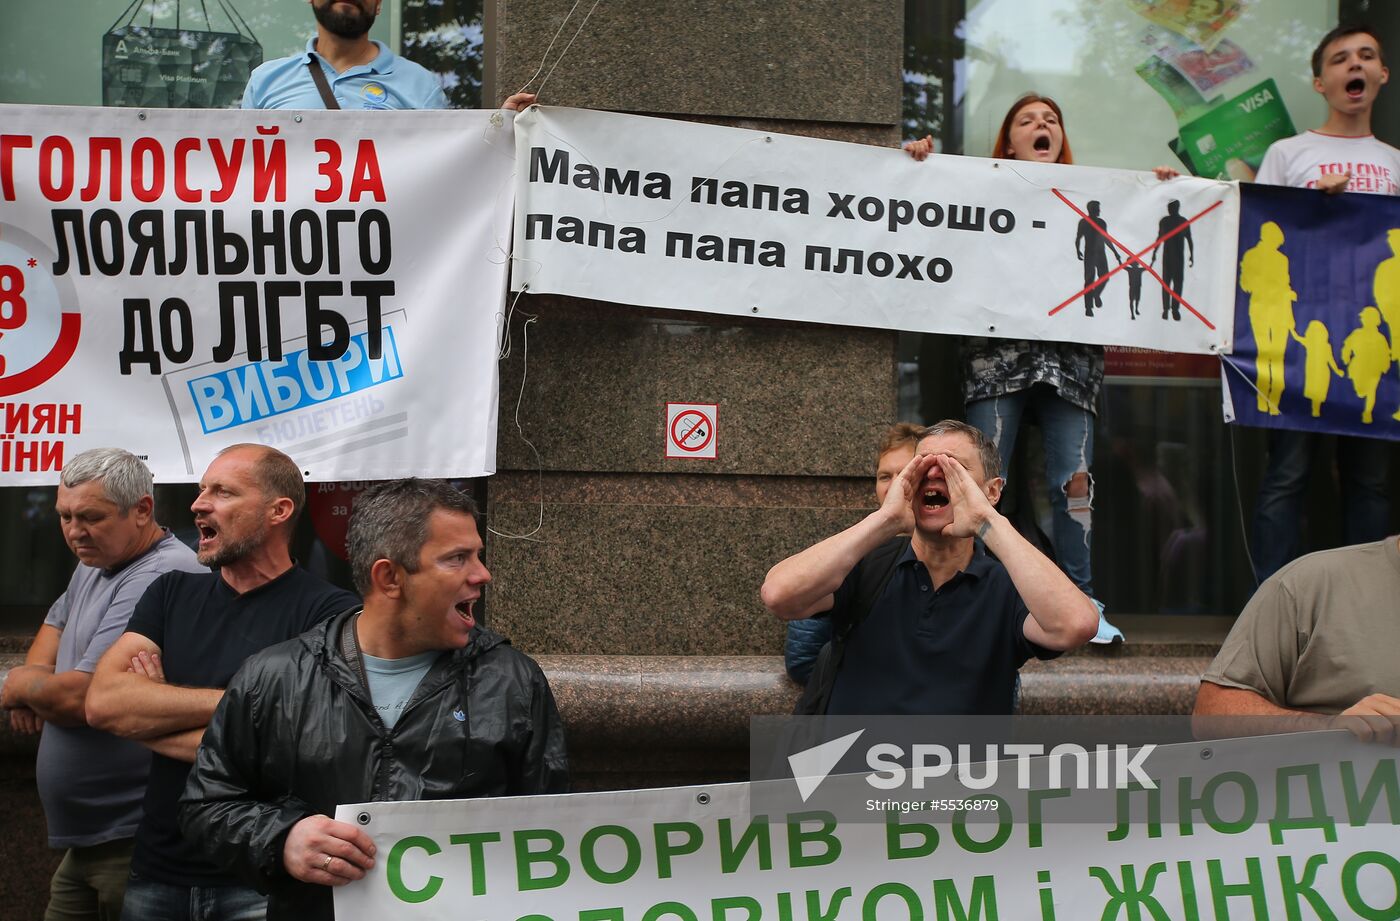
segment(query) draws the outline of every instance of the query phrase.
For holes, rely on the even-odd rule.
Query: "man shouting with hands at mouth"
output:
[[[841,650],[817,711],[831,714],[897,715],[1011,714],[1017,669],[1031,656],[1045,660],[1089,641],[1097,630],[1098,612],[1092,601],[994,509],[1002,488],[997,447],[979,429],[955,420],[944,420],[924,430],[916,453],[891,486],[881,507],[853,526],[777,564],[768,573],[761,592],[765,607],[784,620],[831,616]]]
[[[349,523],[348,545],[354,581],[365,604],[250,659],[229,686],[207,729],[179,810],[185,837],[258,890],[269,893],[267,919],[332,919],[332,888],[361,878],[382,858],[362,827],[329,818],[338,804],[385,800],[432,800],[567,791],[567,764],[562,727],[546,678],[536,663],[475,621],[475,607],[491,577],[481,558],[482,543],[471,498],[440,481],[406,479],[379,484],[359,496]]]

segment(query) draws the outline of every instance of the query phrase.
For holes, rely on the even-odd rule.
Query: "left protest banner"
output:
[[[52,484],[65,458],[91,447],[119,445],[144,457],[160,482],[193,482],[216,452],[234,442],[264,443],[288,452],[312,481],[381,479],[400,476],[467,477],[495,472],[497,322],[505,292],[513,156],[511,123],[490,112],[274,112],[3,106],[0,165],[0,485]]]
[[[1239,190],[1230,183],[1184,178],[1162,183],[1149,173],[939,155],[919,164],[899,150],[669,120],[536,106],[517,118],[516,290],[565,294],[630,304],[834,324],[1009,338],[1132,346],[1204,355],[1230,351]]]

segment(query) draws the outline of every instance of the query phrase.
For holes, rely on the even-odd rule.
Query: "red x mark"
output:
[[[1132,253],[1117,266],[1049,311],[1051,317],[1090,291],[1103,285],[1114,275],[1130,264],[1136,263],[1142,266],[1162,287],[1169,294],[1210,329],[1214,331],[1216,327],[1169,286],[1153,268],[1142,260],[1142,255],[1154,249],[1165,241],[1178,234],[1222,204],[1224,200],[1216,202],[1184,223],[1165,234],[1137,253]],[[1106,230],[1075,205],[1057,189],[1052,188],[1052,192],[1063,202],[1115,246],[1126,253],[1130,249],[1108,234]]]

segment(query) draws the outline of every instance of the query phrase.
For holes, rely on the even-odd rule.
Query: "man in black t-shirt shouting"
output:
[[[181,919],[193,917],[262,918],[266,898],[204,860],[180,837],[176,817],[177,803],[207,724],[229,681],[248,655],[297,635],[328,617],[359,605],[357,597],[302,570],[290,558],[289,541],[306,496],[300,470],[288,456],[266,446],[245,444],[224,449],[205,471],[192,509],[199,534],[198,560],[217,571],[207,574],[169,573],[156,580],[140,599],[126,630],[97,664],[87,701],[89,725],[144,743],[155,753],[144,801],[144,816],[137,831],[123,919]]]
[[[787,621],[829,611],[838,636],[845,635],[844,656],[829,688],[825,713],[840,715],[1011,715],[1017,669],[1030,657],[1048,658],[1089,641],[1098,627],[1098,608],[1056,565],[1027,542],[994,507],[1001,494],[1000,457],[987,435],[964,422],[944,420],[923,431],[916,454],[892,482],[881,507],[853,526],[778,563],[768,573],[760,595],[770,612]],[[863,567],[874,565],[883,558],[888,576],[867,611],[856,611]],[[913,517],[913,536],[899,536]]]

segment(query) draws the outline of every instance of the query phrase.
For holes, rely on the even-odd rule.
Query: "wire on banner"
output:
[[[574,14],[582,0],[575,0],[574,4],[561,22],[545,51],[542,57],[540,64],[535,72],[520,88],[516,93],[522,93],[526,92],[535,79],[543,72],[545,65],[548,60],[551,51],[567,24]],[[581,29],[576,31],[574,38],[578,37],[576,36]],[[592,5],[596,8],[598,0]],[[591,8],[588,15],[590,16],[593,10]],[[563,54],[561,51],[560,60],[562,60]],[[571,39],[569,44],[572,44],[573,39]],[[587,18],[586,16],[584,22],[586,24]],[[544,86],[542,82],[541,89]],[[567,51],[566,45],[565,51]],[[556,67],[558,62],[556,61]]]
[[[1226,425],[1229,435],[1231,454],[1231,469],[1246,557],[1250,567],[1251,576],[1255,579],[1257,588],[1257,572],[1250,547],[1249,532],[1244,511],[1242,494],[1240,489],[1238,473],[1238,459],[1235,441],[1235,425]],[[1262,396],[1262,392],[1243,370],[1237,367],[1221,353],[1218,357],[1223,367],[1236,372],[1255,393]],[[1222,388],[1228,388],[1228,383],[1222,380]]]
[[[524,433],[520,413],[528,377],[528,337],[529,327],[538,320],[538,316],[521,311],[522,315],[527,318],[522,327],[522,378],[513,417],[518,436],[531,451],[536,461],[539,504],[536,526],[529,531],[521,534],[504,532],[488,526],[488,533],[507,539],[526,540],[537,542],[544,542],[543,538],[535,536],[542,529],[544,516],[543,471],[543,460],[537,448]],[[498,340],[500,344],[498,359],[503,360],[509,356],[513,349],[513,339],[510,327],[520,297],[528,290],[526,285],[514,298],[504,318],[503,330]]]
[[[582,32],[592,14],[601,0],[595,0],[568,43],[556,59],[554,64],[542,80],[536,97],[542,97],[546,83],[555,70],[565,57],[574,42]]]
[[[1226,425],[1230,445],[1232,477],[1236,499],[1237,508],[1246,558],[1257,588],[1258,584],[1257,571],[1252,555],[1249,537],[1249,532],[1244,511],[1243,499],[1239,483],[1238,468],[1238,457],[1235,442],[1235,425]]]

